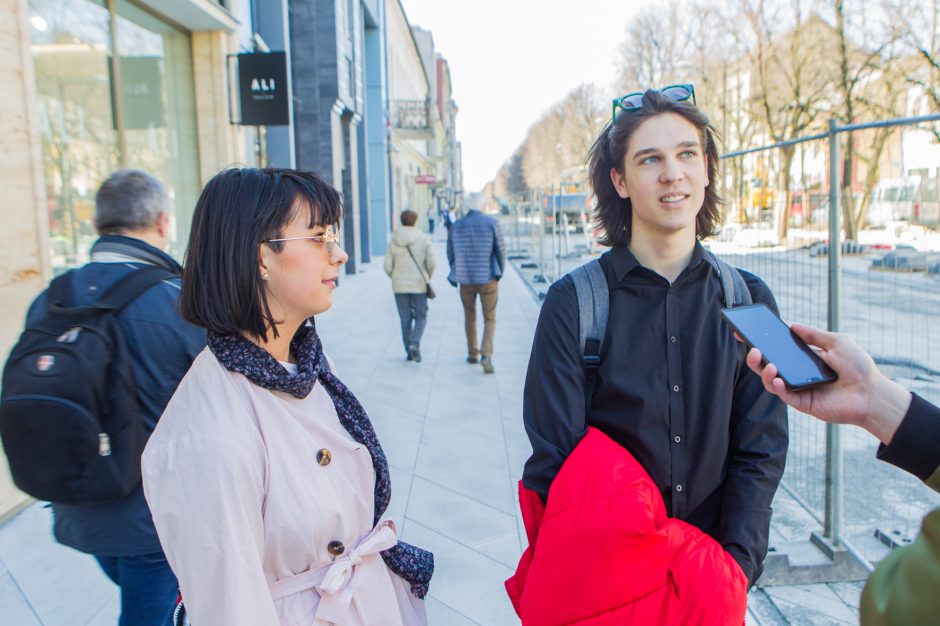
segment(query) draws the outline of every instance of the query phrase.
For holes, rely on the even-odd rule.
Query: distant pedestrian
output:
[[[446,230],[449,232],[455,220],[455,212],[452,207],[448,207],[442,211],[442,220]]]
[[[141,272],[162,273],[168,277],[146,288],[115,315],[126,349],[136,403],[145,433],[152,431],[194,358],[205,345],[204,331],[181,320],[177,307],[182,267],[164,251],[168,244],[170,200],[163,184],[146,172],[128,169],[115,172],[102,184],[95,197],[95,227],[100,236],[90,250],[90,263],[67,274],[68,287],[66,297],[52,301],[51,290],[41,293],[27,314],[27,326],[41,321],[48,313],[51,304],[90,308],[105,299],[111,289],[126,279],[144,278]],[[165,626],[169,623],[178,592],[177,580],[161,548],[137,473],[136,486],[128,495],[117,500],[90,504],[52,504],[55,537],[60,543],[94,556],[108,577],[120,587],[121,610],[119,626]],[[105,456],[120,455],[123,438],[114,432]],[[82,367],[108,369],[110,364],[85,362]],[[135,469],[140,467],[140,447],[136,450]],[[75,451],[76,458],[86,458],[84,452]]]
[[[351,391],[336,377],[316,331],[314,317],[330,308],[339,271],[348,258],[340,246],[336,226],[342,217],[339,193],[315,174],[291,170],[226,169],[209,181],[197,202],[187,251],[180,307],[183,317],[208,329],[208,347],[198,356],[163,415],[143,456],[144,485],[163,547],[176,574],[190,620],[197,626],[272,626],[292,624],[320,624],[413,626],[426,624],[424,601],[433,567],[432,554],[398,541],[394,523],[382,520],[391,495],[388,463],[367,415]]]
[[[447,243],[447,252],[450,269],[448,281],[458,287],[464,310],[468,354],[467,363],[481,363],[485,373],[494,373],[494,368],[492,359],[498,296],[498,282],[503,274],[506,255],[502,232],[496,219],[473,208],[451,227]],[[483,345],[477,343],[476,316],[476,297],[480,298],[484,320]]]
[[[421,362],[420,342],[426,325],[428,308],[428,298],[434,296],[430,286],[430,279],[435,269],[435,261],[431,239],[415,227],[418,217],[416,212],[407,209],[400,214],[401,227],[396,229],[386,252],[384,270],[391,278],[401,324],[401,332],[407,360]]]

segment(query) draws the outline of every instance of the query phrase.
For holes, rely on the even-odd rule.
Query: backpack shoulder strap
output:
[[[750,292],[743,277],[738,269],[732,266],[710,251],[707,252],[714,260],[721,283],[723,299],[726,308],[730,308],[734,306],[747,305],[752,304],[753,302]]]
[[[586,397],[592,387],[593,376],[600,364],[600,353],[606,331],[609,311],[609,288],[606,277],[598,259],[594,259],[569,273],[576,289],[579,313],[579,341],[587,382]]]
[[[55,314],[91,313],[97,311],[111,311],[115,313],[120,311],[138,296],[151,287],[165,280],[179,276],[175,273],[162,268],[148,266],[140,268],[130,272],[119,280],[111,287],[105,293],[98,301],[91,305],[82,307],[75,307],[67,305],[71,300],[71,293],[72,271],[53,280],[49,289],[49,312]]]
[[[129,274],[121,279],[104,294],[96,305],[101,308],[105,308],[117,313],[137,297],[155,285],[165,280],[177,277],[177,274],[165,269],[154,267],[143,267],[129,273]]]
[[[49,310],[68,307],[72,300],[72,281],[74,270],[71,270],[61,275],[56,277],[51,281],[47,291],[46,298]]]

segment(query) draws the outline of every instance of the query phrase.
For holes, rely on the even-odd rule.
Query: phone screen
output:
[[[802,340],[793,333],[786,324],[765,305],[756,304],[728,309],[722,309],[722,315],[749,346],[755,347],[761,351],[765,361],[775,365],[779,375],[790,388],[803,388],[834,381],[838,376]]]

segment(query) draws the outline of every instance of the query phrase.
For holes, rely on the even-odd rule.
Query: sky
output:
[[[632,15],[648,4],[649,0],[629,2],[609,0],[552,1],[543,0],[401,0],[410,24],[432,31],[436,50],[444,56],[450,65],[454,99],[458,105],[457,138],[462,143],[465,192],[480,191],[525,137],[527,129],[554,103],[581,83],[596,83],[605,95],[612,90],[616,75],[615,61],[625,36],[626,25]]]

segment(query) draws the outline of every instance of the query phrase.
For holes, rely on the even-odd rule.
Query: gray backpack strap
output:
[[[749,305],[753,303],[750,292],[742,275],[737,269],[709,251],[708,253],[714,260],[716,264],[722,288],[723,300],[726,308],[730,308],[734,306]]]
[[[600,353],[607,325],[609,310],[609,288],[606,277],[598,259],[594,259],[573,270],[570,275],[576,289],[579,311],[579,342],[587,381],[586,388],[586,397],[589,398],[593,387],[593,376],[600,364]]]

